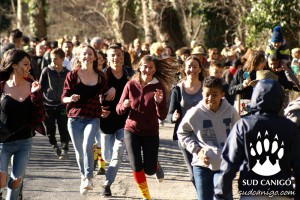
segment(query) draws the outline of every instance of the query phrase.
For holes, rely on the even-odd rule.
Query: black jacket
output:
[[[229,86],[229,87],[228,91],[229,95],[233,95],[235,96],[237,94],[241,94],[241,99],[251,99],[251,96],[253,91],[253,87],[251,86],[249,86],[243,89],[242,85],[244,80],[245,80],[245,77],[243,76],[245,71],[242,69],[238,69],[236,73],[235,73],[233,78]],[[256,72],[254,69],[250,74],[250,79],[252,80],[256,80]]]

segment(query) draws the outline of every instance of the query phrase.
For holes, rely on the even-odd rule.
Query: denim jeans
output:
[[[218,178],[220,175],[221,174],[220,171],[213,171],[208,168],[199,166],[193,166],[193,170],[195,183],[196,187],[198,200],[213,200],[214,198],[214,187],[216,186],[218,179]]]
[[[193,172],[193,168],[191,164],[193,156],[191,153],[186,150],[186,148],[183,148],[178,139],[178,145],[180,150],[181,150],[185,163],[187,167],[187,169],[189,173],[190,178],[194,186],[194,188],[195,186],[196,188],[195,183]]]
[[[99,128],[96,134],[95,141],[95,145],[97,148],[101,148],[101,133],[100,128]],[[102,152],[101,153],[102,155]]]
[[[124,130],[123,128],[118,130],[115,133],[111,134],[107,134],[101,133],[101,138],[102,156],[105,161],[110,163],[106,173],[106,180],[104,184],[105,185],[110,186],[114,181],[116,177],[119,168],[122,162],[122,159],[125,148],[124,137]]]
[[[83,118],[77,117],[75,118],[69,118],[68,121],[68,128],[69,132],[75,151],[76,155],[76,159],[82,176],[86,178],[93,178],[94,161],[93,152],[93,144],[97,131],[98,133],[99,125],[99,118]]]
[[[8,175],[8,167],[11,161],[12,156],[13,158],[12,163],[12,167],[10,176],[8,180],[8,185],[15,179],[20,176],[24,179],[26,168],[28,164],[31,152],[32,146],[32,138],[28,138],[30,139],[12,141],[7,143],[0,143],[0,170],[5,171]],[[6,199],[15,200],[19,199],[18,198],[22,183],[20,185],[17,189],[13,190],[7,188],[7,195]]]

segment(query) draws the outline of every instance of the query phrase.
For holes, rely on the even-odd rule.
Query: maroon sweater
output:
[[[118,104],[116,110],[119,115],[125,114],[129,109],[129,114],[125,125],[125,129],[135,134],[145,136],[151,136],[159,134],[159,128],[158,119],[163,120],[166,118],[168,110],[167,109],[166,94],[163,85],[154,78],[149,84],[143,87],[136,81],[132,80],[127,83],[124,88],[122,95]],[[154,91],[155,93],[157,88],[163,91],[164,97],[161,103],[156,103],[154,99]],[[123,103],[125,99],[131,99],[131,107],[127,108],[124,108]]]

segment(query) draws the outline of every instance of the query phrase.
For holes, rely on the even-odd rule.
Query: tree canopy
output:
[[[47,37],[51,39],[56,39],[65,35],[78,35],[82,37],[89,37],[98,36],[115,40],[123,43],[128,44],[138,37],[143,38],[150,35],[157,41],[167,40],[176,48],[189,45],[192,40],[195,40],[207,47],[216,47],[220,48],[233,43],[234,37],[239,37],[249,47],[258,47],[265,46],[270,36],[272,28],[278,25],[282,26],[285,38],[291,47],[299,46],[300,2],[297,0],[220,0],[216,1],[206,0],[99,0],[72,0],[68,1],[54,0],[2,0],[0,7],[0,23],[2,34],[16,27],[18,23],[22,23],[20,26],[24,33],[33,37]],[[17,19],[16,9],[21,9],[21,14],[22,20]]]

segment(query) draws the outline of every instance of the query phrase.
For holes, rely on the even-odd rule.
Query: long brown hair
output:
[[[190,56],[185,60],[181,69],[181,73],[182,79],[181,81],[185,81],[186,79],[185,67],[187,62],[187,61],[192,60],[196,61],[198,63],[199,67],[201,70],[201,71],[198,76],[198,78],[201,82],[203,81],[205,76],[204,75],[204,69],[200,60],[197,56],[192,55]]]
[[[140,61],[137,66],[136,72],[132,78],[132,80],[134,80],[140,83],[141,84],[142,83],[141,76],[140,67],[146,62],[153,62],[155,66],[156,70],[153,76],[153,77],[157,78],[159,82],[163,85],[167,93],[167,94],[171,91],[172,85],[173,83],[174,85],[176,81],[175,79],[175,75],[178,69],[177,65],[173,63],[172,59],[158,59],[150,55],[145,55]]]
[[[97,53],[93,47],[89,45],[85,45],[85,44],[81,46],[80,45],[81,49],[86,47],[91,49],[93,51],[94,55],[95,59],[96,58],[93,62],[93,70],[99,75],[99,79],[101,87],[107,89],[107,79],[104,73],[99,69],[98,68],[98,58]],[[81,67],[81,63],[78,58],[76,65],[76,69],[77,67],[79,68]]]
[[[249,56],[243,68],[244,71],[251,72],[256,69],[259,65],[261,63],[266,60],[265,57],[265,53],[262,51],[253,51]]]
[[[8,80],[10,75],[13,71],[13,64],[17,64],[25,57],[27,57],[30,61],[31,59],[29,55],[29,54],[22,50],[18,49],[12,49],[5,52],[1,61],[0,68],[0,72],[1,80]]]

